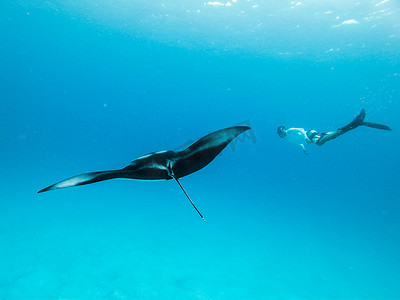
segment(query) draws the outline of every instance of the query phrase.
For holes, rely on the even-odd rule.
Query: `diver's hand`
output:
[[[301,149],[302,149],[304,154],[308,155],[308,152],[303,144],[300,144]]]

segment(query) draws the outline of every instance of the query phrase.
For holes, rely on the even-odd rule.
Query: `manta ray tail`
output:
[[[81,174],[59,182],[43,189],[38,192],[39,193],[62,188],[77,186],[84,185],[100,181],[117,178],[121,175],[119,171],[102,171],[100,172],[93,172],[89,173]]]
[[[199,210],[198,210],[189,196],[177,178],[173,176],[173,177],[179,185],[191,203],[192,205],[198,213],[203,220],[204,221],[205,221],[204,217],[202,215]]]

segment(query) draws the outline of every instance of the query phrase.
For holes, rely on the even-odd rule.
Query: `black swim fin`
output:
[[[348,131],[356,128],[360,126],[365,126],[378,129],[391,131],[391,127],[381,124],[370,122],[364,122],[364,121],[366,114],[365,109],[362,109],[361,111],[353,121],[347,125],[338,129],[341,131],[341,135],[342,134]]]
[[[340,130],[342,134],[347,132],[358,127],[365,124],[363,122],[366,115],[366,113],[365,109],[362,109],[361,111],[353,121],[344,127],[337,129]]]
[[[391,128],[388,126],[381,124],[369,122],[363,122],[362,125],[367,126],[373,128],[384,130],[388,130],[391,131]]]

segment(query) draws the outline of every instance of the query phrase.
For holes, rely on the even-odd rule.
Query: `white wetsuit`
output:
[[[313,143],[312,142],[307,136],[307,135],[306,131],[302,128],[288,128],[286,132],[286,139],[292,143],[300,146],[304,153],[307,153],[307,150],[305,148],[305,144]]]

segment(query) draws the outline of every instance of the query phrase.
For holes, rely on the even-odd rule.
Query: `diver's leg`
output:
[[[361,125],[365,125],[363,121],[366,115],[365,109],[362,109],[358,115],[354,118],[352,122],[351,122],[345,126],[340,128],[335,131],[332,132],[322,133],[321,136],[316,142],[317,145],[321,146],[328,141],[334,139],[343,134],[347,132],[356,128]]]
[[[318,146],[321,146],[328,141],[334,139],[344,133],[339,128],[337,131],[324,133],[321,134],[319,139],[315,142]]]

